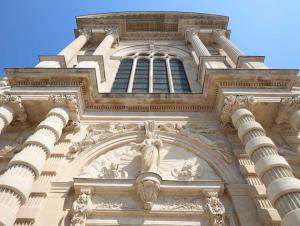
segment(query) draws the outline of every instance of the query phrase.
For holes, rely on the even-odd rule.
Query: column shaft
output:
[[[167,72],[169,85],[170,93],[174,93],[175,92],[174,89],[173,81],[171,72],[170,59],[168,58],[167,57],[166,62]]]
[[[138,58],[134,58],[133,63],[131,70],[130,78],[129,80],[127,92],[130,93],[132,93],[132,91],[134,79],[136,69]]]
[[[214,32],[214,38],[216,42],[220,45],[232,60],[235,63],[237,63],[239,55],[240,56],[244,56],[245,54],[239,49],[228,39],[227,38],[223,33],[219,32]]]
[[[94,55],[106,55],[106,53],[112,45],[115,39],[115,38],[113,33],[108,33],[96,49],[93,54]]]
[[[2,133],[3,129],[9,125],[12,121],[13,120],[14,110],[10,107],[6,105],[5,106],[1,106],[0,109],[0,134]]]
[[[232,120],[234,125],[238,131],[238,135],[240,139],[245,145],[245,149],[250,158],[255,163],[255,170],[258,175],[267,188],[267,196],[279,213],[283,219],[282,226],[291,226],[300,225],[300,181],[294,177],[290,166],[285,159],[278,154],[277,148],[270,138],[267,137],[263,128],[260,124],[256,122],[252,113],[246,109],[237,109],[232,116]]]
[[[12,158],[8,165],[8,169],[0,177],[0,225],[9,226],[13,225],[14,221],[15,221],[17,212],[20,206],[25,203],[31,192],[33,183],[39,176],[47,158],[52,150],[56,141],[61,137],[62,130],[69,120],[68,109],[61,107],[50,110],[45,120],[40,123],[37,128],[35,133],[32,135],[25,141],[23,149]]]
[[[77,38],[61,51],[57,54],[60,55],[61,55],[65,57],[66,64],[68,64],[77,52],[87,43],[88,39],[88,35],[84,34],[79,35]]]
[[[154,60],[152,56],[150,59],[149,75],[149,93],[153,93],[153,64]]]
[[[198,32],[192,31],[187,31],[187,40],[191,43],[194,50],[195,50],[196,54],[198,57],[203,56],[209,56],[211,55],[205,46],[200,39],[197,33]]]

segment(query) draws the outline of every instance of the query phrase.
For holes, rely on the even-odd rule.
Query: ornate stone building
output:
[[[300,226],[300,156],[298,132],[300,128],[300,103],[297,70],[269,69],[264,63],[264,56],[247,56],[229,40],[228,17],[208,14],[171,12],[131,12],[88,15],[77,17],[76,39],[55,56],[40,56],[40,62],[33,68],[8,68],[1,83],[0,135],[0,226],[64,226],[129,225],[238,226]]]

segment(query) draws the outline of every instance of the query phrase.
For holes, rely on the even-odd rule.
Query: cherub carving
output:
[[[116,179],[125,178],[127,177],[127,173],[119,169],[119,164],[117,163],[111,162],[109,168],[105,166],[102,171],[99,175],[100,178],[112,178]]]
[[[195,177],[199,176],[200,170],[200,166],[196,167],[194,166],[193,162],[189,161],[185,161],[181,169],[176,169],[178,168],[173,169],[172,172],[171,172],[173,176],[179,179],[193,179],[191,178]]]

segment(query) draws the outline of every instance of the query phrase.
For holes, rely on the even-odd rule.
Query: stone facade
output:
[[[247,56],[229,40],[228,17],[208,14],[171,12],[129,12],[90,15],[77,17],[76,39],[55,56],[40,56],[40,62],[33,68],[8,68],[0,84],[0,226],[36,226],[149,225],[222,226],[300,226],[300,153],[299,149],[300,111],[298,70],[270,69],[264,64],[264,56]],[[146,86],[146,92],[136,92],[137,81]],[[158,85],[165,88],[166,92],[157,92]],[[137,78],[145,72],[147,77]],[[118,81],[127,81],[117,86]],[[124,92],[113,92],[122,88]],[[157,79],[158,74],[165,79]]]

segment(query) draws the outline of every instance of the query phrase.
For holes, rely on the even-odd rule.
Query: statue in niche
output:
[[[141,143],[131,143],[135,149],[136,148],[141,154],[141,173],[151,172],[154,173],[158,173],[160,161],[160,150],[163,144],[162,143],[161,139],[158,138],[154,131],[155,125],[154,121],[146,121],[145,124],[146,136],[143,142]]]
[[[72,210],[73,212],[73,217],[71,220],[71,226],[84,226],[88,215],[92,208],[92,204],[90,195],[88,194],[83,193],[77,198],[78,199],[74,201]]]
[[[205,208],[205,210],[211,226],[225,226],[225,209],[219,198],[215,195],[214,195],[207,198],[207,202]]]

